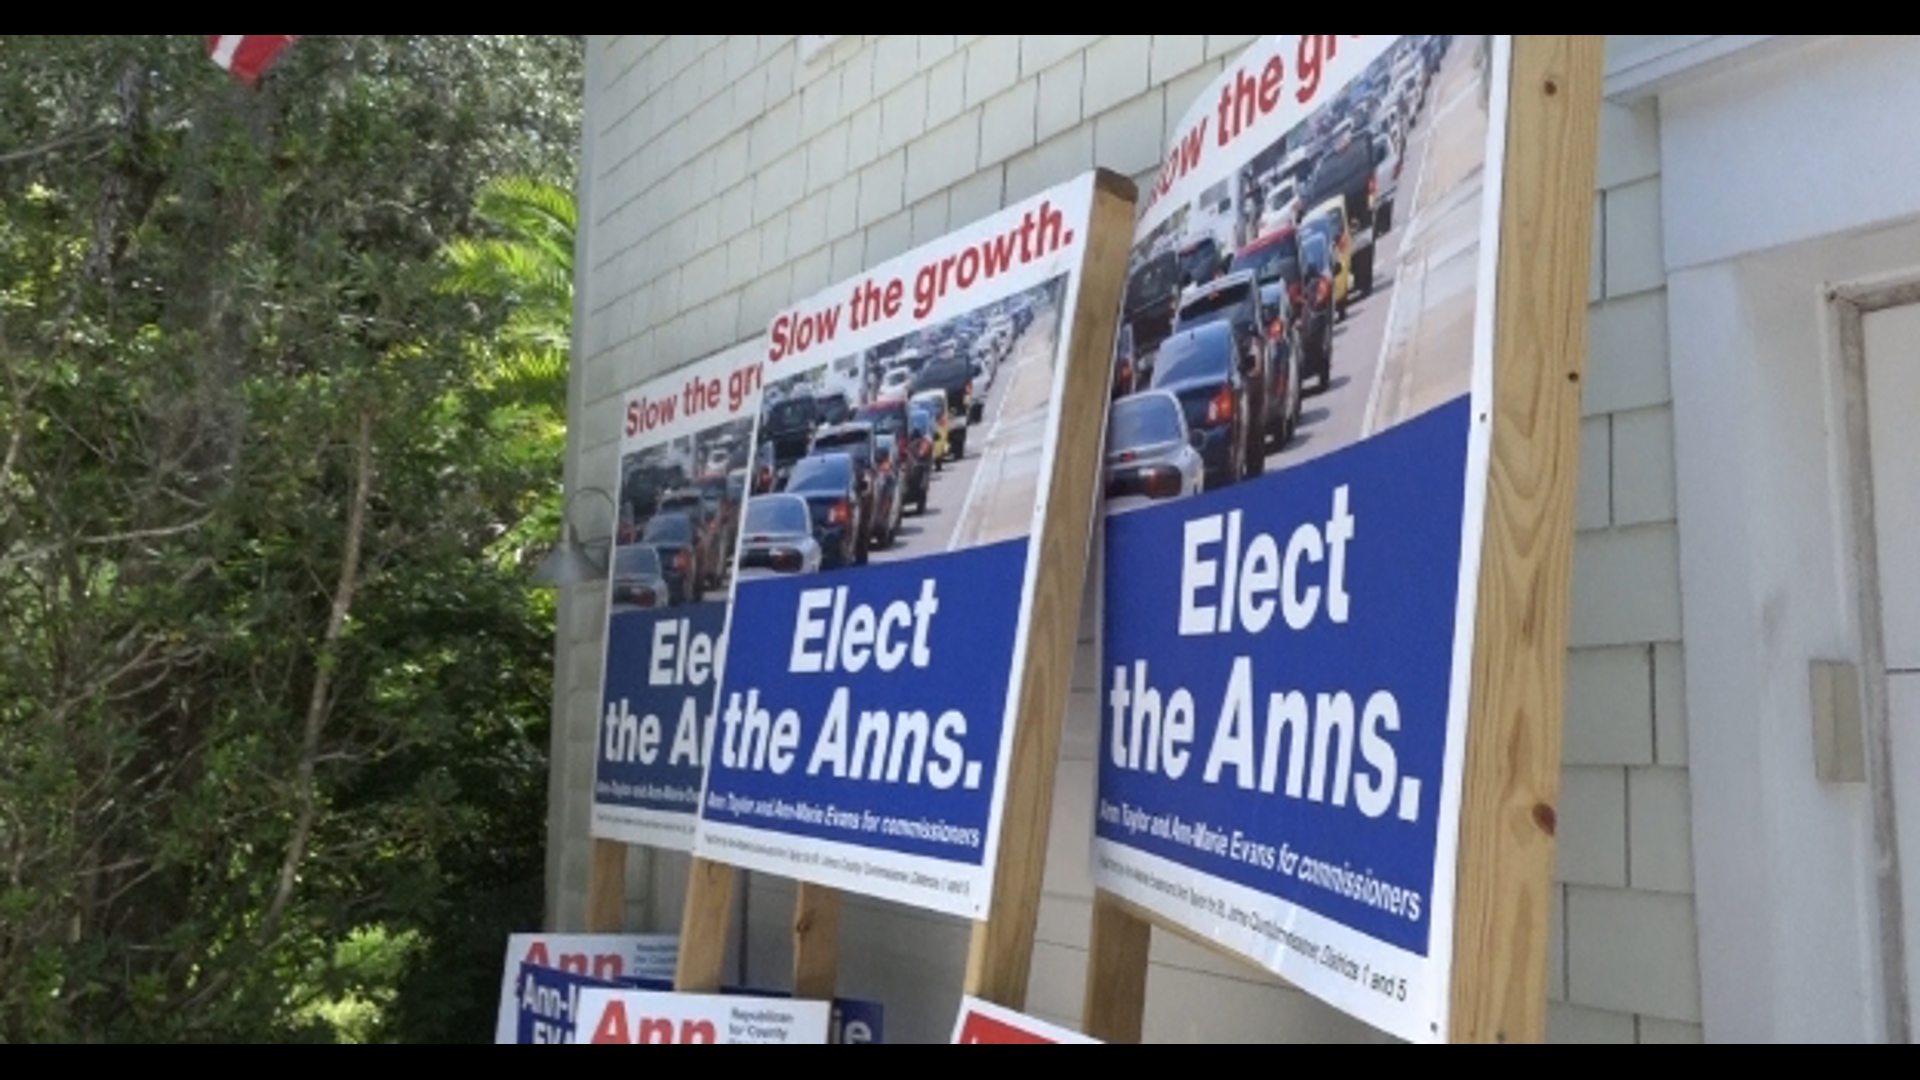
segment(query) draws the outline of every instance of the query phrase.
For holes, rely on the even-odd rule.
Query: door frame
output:
[[[1871,433],[1867,408],[1865,317],[1871,313],[1920,303],[1920,273],[1907,273],[1897,278],[1837,286],[1828,290],[1827,303],[1843,389],[1844,435],[1860,651],[1860,699],[1863,711],[1867,775],[1877,867],[1875,873],[1885,1032],[1889,1043],[1911,1043],[1910,992],[1892,755],[1890,707],[1882,612],[1881,577],[1875,509]]]

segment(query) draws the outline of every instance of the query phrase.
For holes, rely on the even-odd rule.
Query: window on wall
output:
[[[800,59],[802,63],[808,62],[842,35],[801,35],[799,41],[799,47]]]

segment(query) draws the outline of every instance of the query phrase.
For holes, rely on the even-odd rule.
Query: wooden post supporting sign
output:
[[[1603,38],[1596,36],[1518,36],[1514,40],[1497,282],[1492,459],[1479,585],[1467,757],[1461,814],[1450,1038],[1457,1042],[1539,1042],[1545,1034],[1548,929],[1558,789],[1585,336],[1585,313],[1592,238],[1592,199],[1603,66]]]
[[[1068,369],[1051,484],[1050,512],[1039,528],[1040,567],[1026,654],[1015,661],[1024,665],[1024,673],[989,920],[974,925],[965,979],[965,993],[1014,1010],[1024,1008],[1043,882],[1061,730],[1068,696],[1100,476],[1100,453],[1112,372],[1116,312],[1124,283],[1136,190],[1128,179],[1102,169],[1097,176],[1086,258],[1067,357]]]
[[[624,930],[627,845],[620,841],[595,837],[592,842],[588,872],[586,916],[586,930],[598,933],[614,933]]]

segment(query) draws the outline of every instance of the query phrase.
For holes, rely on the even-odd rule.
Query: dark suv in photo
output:
[[[898,481],[890,463],[883,463],[876,448],[881,439],[891,440],[892,436],[879,434],[871,423],[854,421],[820,429],[813,440],[812,455],[832,452],[847,454],[854,462],[871,542],[883,549],[891,546],[896,535],[901,515]]]
[[[1162,345],[1151,389],[1169,391],[1178,399],[1203,460],[1206,490],[1212,490],[1237,482],[1245,475],[1249,430],[1247,392],[1231,325],[1216,321],[1172,334]]]
[[[819,412],[811,392],[800,391],[767,406],[761,423],[760,442],[772,446],[774,478],[773,488],[779,490],[788,469],[797,461],[807,455],[814,431],[819,424]]]
[[[868,547],[866,523],[856,469],[852,458],[847,453],[825,453],[803,458],[793,464],[785,492],[806,499],[811,516],[814,536],[822,551],[822,569],[866,563]]]

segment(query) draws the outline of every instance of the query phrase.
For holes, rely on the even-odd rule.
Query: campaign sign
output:
[[[579,979],[598,984],[618,985],[624,980],[651,979],[671,980],[677,959],[678,935],[524,933],[510,935],[503,970],[496,1025],[496,1044],[524,1042],[529,1015],[553,1023],[556,1015],[551,996],[540,999],[548,1003],[540,1008],[525,997],[530,985],[524,978],[527,969],[552,973],[567,986],[579,985]],[[542,973],[531,986],[545,992],[561,985]]]
[[[771,468],[756,468],[750,426],[759,401],[761,354],[756,342],[728,350],[640,386],[627,395],[624,408],[613,544],[610,555],[601,716],[597,733],[591,831],[594,836],[679,850],[690,847],[718,666],[723,650],[730,559],[745,500],[772,482]]]
[[[962,1001],[951,1043],[958,1044],[1098,1044],[1101,1041],[967,995]]]
[[[1454,879],[1473,619],[1488,468],[1493,280],[1505,101],[1505,39],[1437,36],[1278,36],[1261,39],[1196,102],[1179,127],[1135,234],[1106,453],[1100,743],[1093,868],[1097,886],[1259,963],[1330,1003],[1404,1039],[1443,1040],[1447,1027]]]
[[[835,1044],[880,1044],[884,1042],[884,1009],[881,1003],[859,999],[836,998],[832,1001],[827,1042]],[[624,979],[622,984],[637,989],[669,991],[674,987],[671,979]],[[780,998],[791,997],[787,992],[723,987],[721,994]]]
[[[826,1044],[830,1009],[827,1002],[744,996],[688,994],[619,988],[589,987],[579,990],[575,1042],[585,1044],[730,1044],[753,1045]]]
[[[975,919],[987,914],[1032,594],[1036,523],[1045,520],[1073,312],[1094,194],[1091,172],[830,288],[778,314],[766,338],[765,386],[754,441],[775,465],[775,488],[748,501],[695,849],[702,857]]]
[[[620,988],[621,983],[532,964],[522,964],[516,982],[517,1016],[513,1043],[522,1045],[535,1044],[569,1044],[575,1042],[574,1031],[580,989],[585,987]]]

